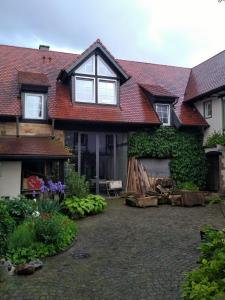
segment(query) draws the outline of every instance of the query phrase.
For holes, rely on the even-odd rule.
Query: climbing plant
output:
[[[171,177],[178,183],[191,182],[202,188],[205,186],[206,170],[206,163],[204,150],[202,146],[202,135],[197,131],[193,132],[183,131],[170,127],[160,126],[162,127],[143,132],[138,132],[134,133],[129,136],[128,145],[129,143],[128,152],[129,156],[158,158],[171,158],[170,165]]]

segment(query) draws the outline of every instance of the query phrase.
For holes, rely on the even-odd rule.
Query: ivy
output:
[[[177,182],[175,183],[191,182],[200,187],[205,187],[206,171],[206,162],[204,150],[202,144],[202,135],[197,130],[194,132],[183,131],[170,127],[161,126],[160,128],[154,129],[148,131],[132,133],[129,137],[128,144],[129,144],[128,151],[129,157],[136,156],[134,157],[171,158],[170,165],[171,177]]]

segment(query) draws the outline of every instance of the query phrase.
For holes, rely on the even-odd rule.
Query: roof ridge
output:
[[[223,50],[218,53],[214,55],[200,63],[191,68],[191,70],[201,65],[202,64],[203,64],[217,56],[218,56],[224,52],[225,52],[225,50]]]
[[[149,65],[149,64],[158,66],[169,67],[184,69],[190,70],[192,68],[188,67],[185,67],[172,65],[164,64],[155,63],[143,61],[137,61],[133,60],[123,59],[116,58],[116,60],[131,62],[136,63],[145,64]]]

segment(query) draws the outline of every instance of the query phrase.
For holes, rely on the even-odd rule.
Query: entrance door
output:
[[[207,188],[209,191],[213,191],[217,192],[219,189],[220,188],[219,183],[219,155],[218,153],[214,153],[212,154],[208,154],[207,157],[207,165],[208,169],[207,178]]]

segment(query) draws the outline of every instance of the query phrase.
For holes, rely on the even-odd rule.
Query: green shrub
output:
[[[79,198],[86,197],[89,193],[89,184],[86,180],[85,176],[80,176],[73,170],[69,168],[66,175],[65,180],[65,188],[66,196],[75,196]]]
[[[209,135],[206,142],[206,147],[214,147],[218,144],[221,145],[225,145],[225,135],[224,133],[216,132],[215,130],[215,132]]]
[[[94,214],[101,212],[104,210],[107,204],[105,200],[102,196],[98,195],[91,195],[91,194],[84,198],[73,197],[67,198],[65,200],[65,205],[66,209],[68,209],[71,214],[75,214],[80,217],[84,217],[85,215]]]
[[[35,237],[34,226],[32,220],[28,221],[27,221],[17,226],[13,232],[9,235],[8,242],[8,249],[24,248],[28,247],[35,241]]]
[[[191,182],[186,182],[178,184],[176,188],[180,190],[184,190],[195,191],[199,191],[199,190],[198,186]]]
[[[38,210],[40,214],[53,214],[57,213],[61,210],[61,206],[59,202],[59,200],[53,199],[38,199],[37,202],[37,210]]]
[[[185,300],[211,300],[216,299],[220,296],[221,297],[225,297],[225,236],[224,232],[215,230],[214,228],[207,227],[203,230],[204,234],[204,238],[201,243],[200,248],[201,253],[200,262],[200,267],[187,274],[186,279],[182,287],[183,296]]]
[[[11,260],[14,264],[24,263],[29,261],[35,258],[39,258],[56,254],[57,253],[62,250],[70,244],[74,238],[76,233],[76,228],[75,223],[66,216],[59,214],[49,215],[42,217],[41,216],[33,220],[31,219],[18,226],[14,231],[9,237],[7,255],[6,253],[7,258]]]
[[[35,204],[33,200],[28,199],[25,197],[21,195],[21,196],[8,199],[9,200],[5,200],[9,214],[12,216],[17,223],[21,223],[26,217],[31,216],[34,211],[35,207]]]
[[[6,249],[6,245],[8,236],[13,230],[15,226],[15,222],[11,216],[9,215],[6,204],[3,200],[0,199],[0,257],[5,254]]]

